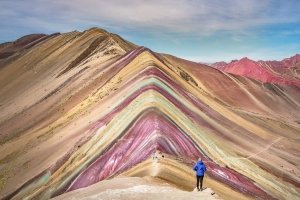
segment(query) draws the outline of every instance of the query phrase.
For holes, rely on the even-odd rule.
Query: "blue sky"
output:
[[[280,60],[300,52],[300,0],[168,0],[74,0],[70,1],[56,0],[0,0],[0,43],[14,40],[24,35],[34,33],[41,33],[66,32],[74,30],[84,30],[96,26],[118,34],[128,40],[140,45],[146,46],[155,51],[174,55],[191,60],[202,62],[228,61],[246,56],[255,60]]]

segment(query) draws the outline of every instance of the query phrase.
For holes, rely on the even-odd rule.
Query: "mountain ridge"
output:
[[[211,64],[211,66],[228,73],[239,75],[251,78],[265,83],[286,84],[291,85],[295,85],[300,86],[300,73],[299,75],[300,67],[300,54],[296,54],[288,58],[283,59],[280,61],[261,61],[263,60],[255,61],[250,59],[246,57],[242,58],[239,60],[234,60],[228,63],[224,62],[219,62]]]
[[[94,183],[124,174],[143,177],[151,175],[165,180],[189,191],[193,191],[194,185],[193,162],[201,155],[208,168],[206,179],[208,185],[223,199],[233,199],[226,191],[237,193],[245,199],[254,198],[274,199],[287,197],[296,198],[299,187],[298,151],[299,147],[299,90],[298,86],[263,84],[251,79],[226,73],[207,66],[168,55],[156,53],[145,47],[134,46],[124,40],[112,42],[109,34],[101,30],[92,29],[83,33],[73,32],[59,35],[49,39],[26,50],[15,60],[11,58],[10,62],[0,69],[0,100],[1,104],[0,119],[0,138],[2,142],[0,149],[0,161],[2,165],[0,188],[0,198],[7,199],[35,198],[48,199],[71,190],[89,186]],[[166,162],[162,161],[153,174],[151,156],[154,151],[159,151],[168,157]],[[89,52],[84,53],[100,35],[106,38]],[[83,58],[68,70],[64,70],[78,57]],[[116,49],[118,53],[111,53],[110,49]],[[181,183],[177,177],[184,179]],[[27,63],[27,68],[22,64]],[[56,76],[64,71],[61,76]]]

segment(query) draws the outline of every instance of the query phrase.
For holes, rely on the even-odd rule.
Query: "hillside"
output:
[[[110,187],[120,187],[110,185],[108,181],[124,176],[138,185],[131,177],[151,177],[162,181],[167,184],[170,191],[165,194],[168,198],[174,189],[181,196],[194,190],[195,183],[192,165],[201,156],[208,169],[205,179],[205,186],[214,191],[219,198],[226,199],[298,199],[300,191],[300,144],[300,90],[296,78],[290,79],[291,84],[264,84],[249,78],[221,71],[206,65],[192,62],[169,55],[156,53],[145,47],[138,46],[102,29],[93,28],[82,32],[77,31],[49,36],[29,47],[14,47],[14,53],[0,58],[0,164],[0,199],[48,199],[62,195],[79,195],[87,193],[94,195],[93,190],[99,185],[108,183]],[[152,157],[154,151],[166,155],[154,167]],[[148,188],[154,183],[152,179],[149,183],[140,182]],[[253,64],[249,59],[244,59],[245,63]],[[131,194],[130,189],[123,192]]]

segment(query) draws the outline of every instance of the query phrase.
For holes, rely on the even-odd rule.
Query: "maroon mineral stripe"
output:
[[[116,144],[111,148],[103,155],[99,158],[86,170],[81,175],[81,179],[86,179],[91,180],[90,176],[87,176],[88,171],[92,168],[92,173],[101,174],[97,177],[92,178],[96,178],[91,182],[94,183],[104,179],[109,176],[120,171],[124,167],[113,166],[110,165],[106,166],[107,159],[110,160],[116,156],[121,156],[125,155],[124,160],[119,162],[124,163],[124,166],[128,165],[132,166],[149,157],[149,154],[155,150],[160,144],[169,144],[161,141],[164,140],[163,136],[157,137],[155,141],[151,140],[151,134],[155,134],[154,131],[160,131],[164,133],[168,131],[173,133],[167,137],[173,141],[172,144],[177,147],[173,149],[169,146],[162,146],[166,153],[175,154],[179,149],[180,155],[188,155],[194,159],[196,159],[198,155],[198,151],[190,141],[184,134],[179,134],[175,135],[174,133],[179,131],[177,127],[173,123],[167,122],[165,118],[162,118],[157,110],[150,109],[141,114],[143,115],[138,117],[138,119],[133,122],[123,138],[119,138]],[[130,159],[135,161],[133,165],[124,161],[127,160],[126,155],[129,156],[127,152],[132,153],[133,150],[140,148],[137,146],[143,143],[140,141],[145,141],[149,140],[149,144],[147,143],[148,148],[143,148],[143,152],[135,152],[139,158],[131,157]],[[159,127],[152,126],[155,123],[159,123]],[[113,161],[115,165],[119,158]],[[78,188],[73,186],[72,186],[70,190]],[[145,151],[147,156],[143,156]],[[112,171],[113,167],[116,169]],[[80,180],[78,178],[75,182]]]
[[[178,93],[185,97],[187,100],[191,102],[210,117],[214,119],[219,123],[225,127],[229,127],[229,128],[234,126],[235,128],[240,130],[239,132],[248,138],[253,135],[242,127],[238,126],[237,124],[233,124],[232,122],[225,118],[221,115],[208,106],[207,106],[197,98],[191,98],[185,90],[173,81],[166,76],[156,68],[150,68],[142,73],[140,76],[142,78],[147,78],[151,75],[152,77],[156,77],[162,81],[167,83],[177,90],[175,93]],[[129,97],[127,98],[110,113],[103,118],[97,121],[96,126],[101,126],[107,123],[121,110],[134,100],[138,96],[147,90],[151,89],[155,89],[163,95],[176,106],[183,111],[182,104],[175,99],[169,94],[162,89],[157,86],[153,85],[151,86],[146,86],[140,89]],[[186,111],[185,114],[191,117],[195,120],[199,122],[203,122],[202,118],[191,111],[188,112]],[[206,122],[206,126],[212,130],[216,131],[216,133],[224,139],[228,137],[222,133],[207,123]],[[139,77],[133,77],[130,81],[125,84],[127,85],[122,87],[128,87],[128,85],[132,85]],[[229,137],[231,138],[227,138],[229,140],[234,143],[235,138]],[[123,88],[118,88],[121,90]],[[187,108],[184,110],[189,110]]]
[[[240,130],[239,132],[245,137],[249,138],[253,137],[253,134],[246,130],[242,127],[237,124],[235,124],[231,121],[221,115],[195,97],[192,98],[188,92],[182,88],[182,87],[172,80],[156,67],[152,67],[148,69],[147,69],[141,73],[141,74],[136,77],[134,77],[129,81],[127,82],[125,88],[129,85],[133,85],[139,77],[144,78],[148,78],[149,76],[154,77],[155,77],[171,86],[170,89],[174,88],[176,91],[172,90],[176,93],[178,93],[183,96],[189,101],[199,108],[199,109],[205,113],[211,118],[215,119],[219,124],[224,125],[224,127],[228,127],[231,128],[233,127]],[[232,142],[236,139],[232,137],[230,138],[226,138],[228,139]],[[220,134],[218,134],[225,138],[225,135],[221,133]],[[210,126],[211,129],[216,130],[214,127]],[[139,91],[144,91],[142,87]],[[122,105],[121,108],[122,108],[126,105]],[[165,92],[164,91],[163,95],[167,93]],[[181,105],[181,103],[180,103],[176,105]]]
[[[68,190],[68,191],[88,186],[104,179],[114,174],[119,173],[133,166],[146,159],[156,148],[163,152],[171,155],[188,157],[190,159],[194,160],[202,154],[197,148],[195,148],[193,143],[175,124],[171,122],[156,109],[154,113],[150,108],[150,111],[146,112],[130,128],[123,138],[119,138],[116,144],[103,155],[101,156],[83,172],[78,177],[72,184]],[[247,178],[231,169],[218,166],[216,163],[211,162],[207,162],[207,166],[209,170],[210,175],[236,189],[244,193],[260,197],[271,199],[267,194],[255,185]],[[142,141],[146,140],[147,138],[149,141],[142,153],[138,152],[135,158],[130,157],[135,149],[139,149],[138,145],[142,144]],[[154,133],[154,131],[158,131],[163,134],[154,141],[149,139],[150,135]],[[152,125],[159,121],[159,126],[157,127]],[[208,161],[206,157],[201,155],[205,157],[204,162]],[[171,142],[173,146],[169,146]]]

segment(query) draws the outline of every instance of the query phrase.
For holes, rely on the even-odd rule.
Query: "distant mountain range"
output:
[[[300,54],[297,54],[289,58],[284,59],[280,61],[255,61],[245,57],[239,60],[234,60],[229,63],[223,62],[217,62],[210,65],[222,71],[251,78],[259,81],[271,83],[281,84],[296,85],[300,85]]]

